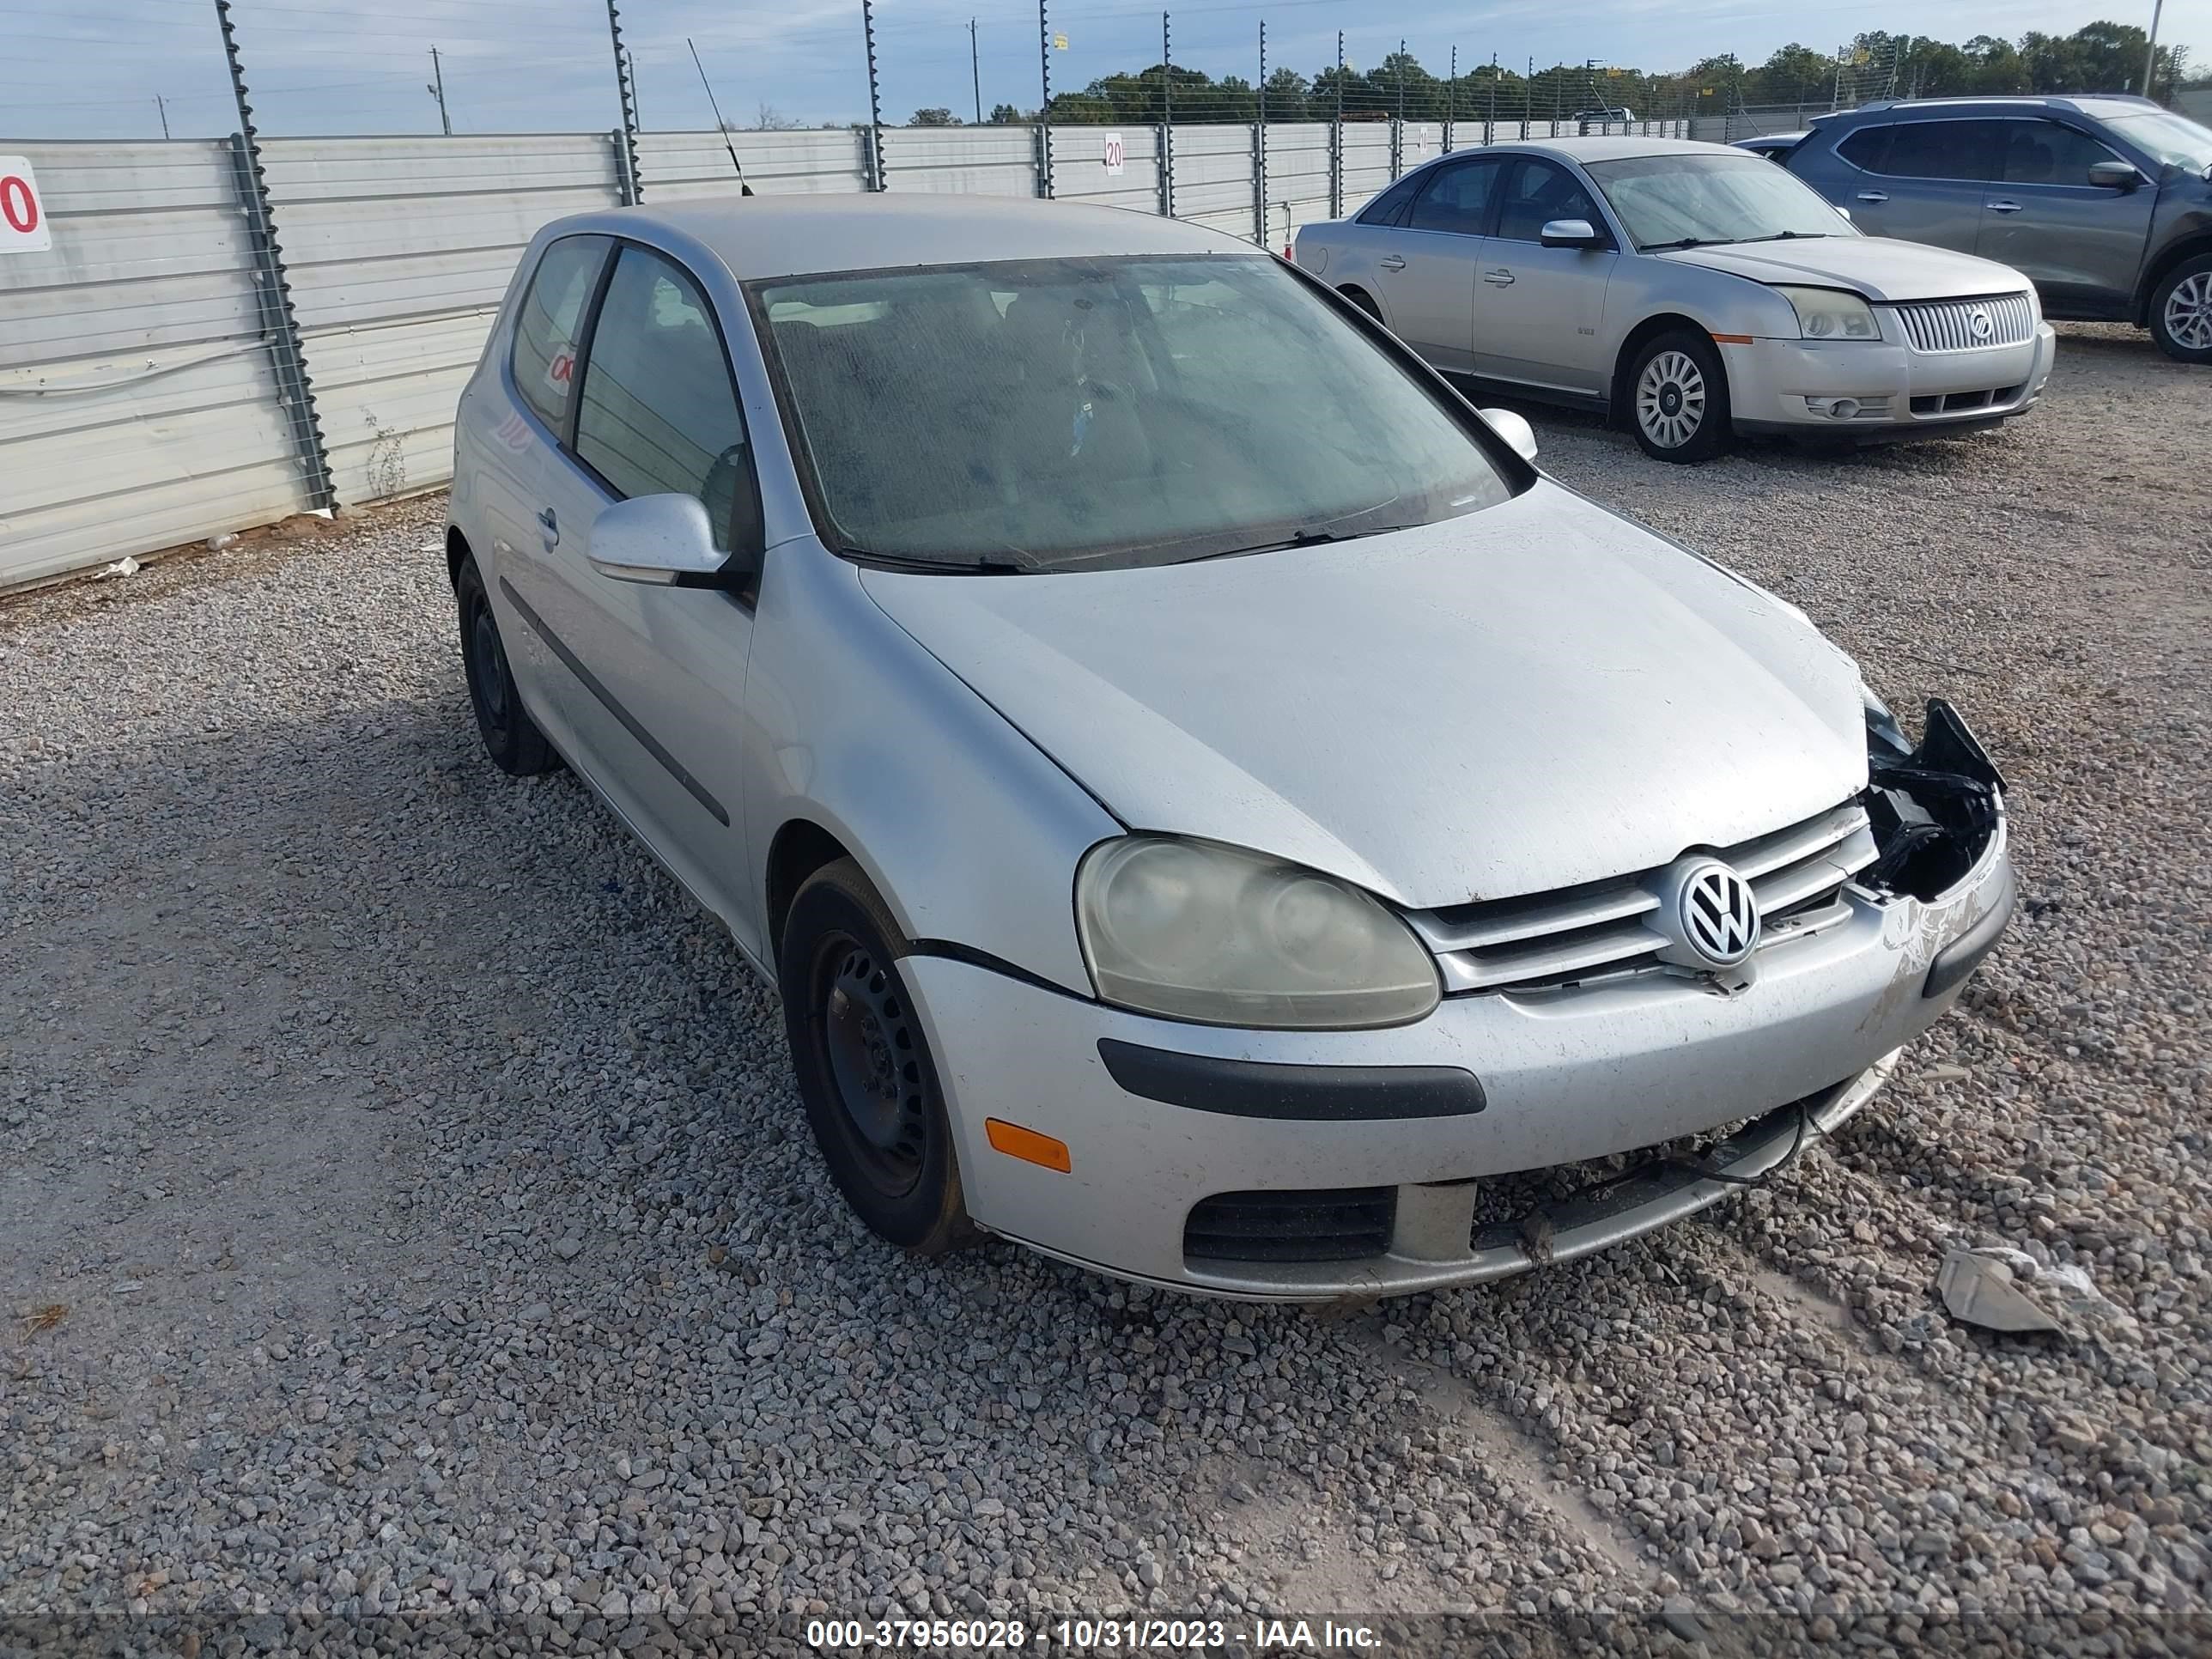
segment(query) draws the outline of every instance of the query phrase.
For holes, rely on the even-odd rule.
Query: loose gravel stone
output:
[[[2212,384],[2123,330],[2068,329],[2046,404],[1998,434],[1823,459],[1762,446],[1700,470],[1662,467],[1595,423],[1533,410],[1559,477],[1719,558],[1809,611],[1907,716],[1928,694],[1957,700],[2008,775],[2025,903],[2012,935],[1870,1112],[1776,1184],[1639,1243],[1506,1285],[1324,1313],[1215,1304],[1119,1285],[998,1244],[920,1264],[873,1242],[840,1205],[803,1129],[772,996],[571,775],[511,781],[482,759],[462,686],[433,500],[0,605],[0,1630],[88,1644],[110,1620],[167,1620],[161,1650],[304,1650],[346,1640],[445,1651],[705,1651],[811,1616],[1356,1615],[1438,1650],[1518,1632],[1510,1650],[1679,1651],[1681,1641],[2124,1652],[2205,1630],[2212,1509],[2212,1178],[2207,1146],[2212,701]],[[1953,1322],[1933,1287],[1952,1244],[2082,1267],[2132,1321],[2075,1346]]]

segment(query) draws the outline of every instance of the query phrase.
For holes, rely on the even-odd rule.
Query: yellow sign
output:
[[[1053,43],[1054,49],[1063,51],[1068,50],[1068,40],[1065,33],[1055,33],[1053,38]]]

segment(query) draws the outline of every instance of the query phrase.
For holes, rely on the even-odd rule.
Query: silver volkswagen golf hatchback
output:
[[[1152,216],[1044,203],[883,197],[725,199],[563,219],[532,243],[460,407],[447,550],[470,694],[491,758],[518,775],[567,764],[593,787],[781,992],[799,1098],[836,1185],[882,1237],[926,1252],[986,1232],[1133,1279],[1224,1295],[1302,1300],[1406,1291],[1510,1274],[1633,1237],[1771,1174],[1860,1109],[1997,939],[2014,905],[2001,779],[1948,703],[1911,739],[1802,613],[1747,581],[1589,502],[1536,471],[1526,422],[1479,412],[1388,332],[1315,279],[1231,236]]]

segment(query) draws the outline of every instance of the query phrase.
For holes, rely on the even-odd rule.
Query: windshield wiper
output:
[[[1690,236],[1667,242],[1639,245],[1639,252],[1656,252],[1676,251],[1707,246],[1724,245],[1735,240],[1727,238],[1710,238]]]
[[[1832,234],[1825,232],[1814,233],[1786,230],[1763,236],[1739,239],[1743,244],[1790,240],[1826,240]]]
[[[989,558],[969,560],[939,559],[884,554],[846,544],[836,549],[838,555],[888,570],[934,574],[1029,574],[1042,568],[1037,562]]]
[[[1345,530],[1315,527],[1298,530],[1285,538],[1201,554],[1176,562],[1187,563],[1346,541],[1417,527],[1408,523]]]

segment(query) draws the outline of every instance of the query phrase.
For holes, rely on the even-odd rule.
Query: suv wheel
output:
[[[896,922],[856,862],[847,858],[816,872],[793,897],[778,951],[779,985],[799,1093],[817,1143],[839,1189],[856,1214],[881,1237],[922,1254],[933,1255],[972,1238],[945,1108],[925,1037],[898,970],[900,935]]]
[[[2180,362],[2212,364],[2212,253],[2185,260],[2167,274],[2152,296],[2148,325],[2154,341],[2165,354]]]
[[[1730,435],[1730,410],[1725,370],[1709,338],[1679,328],[1655,337],[1639,349],[1626,376],[1628,416],[1641,447],[1655,459],[1678,463],[1704,462],[1722,452]]]

